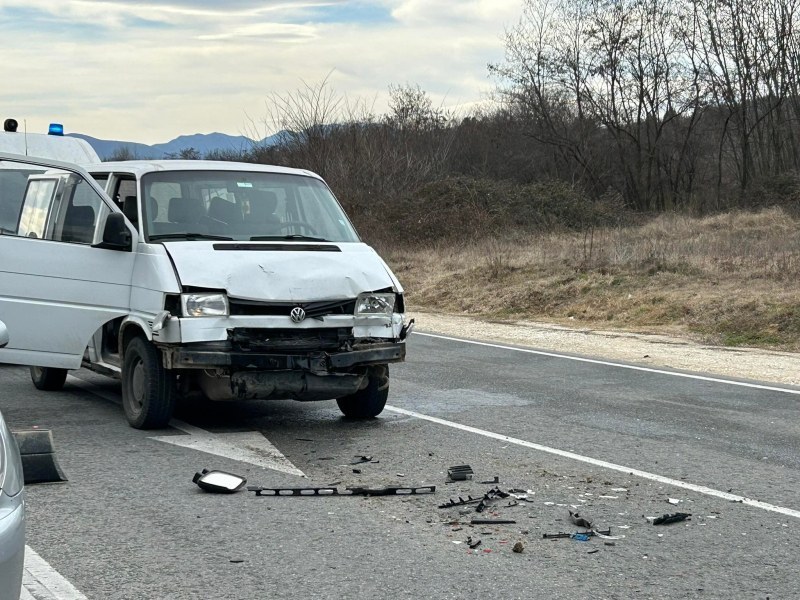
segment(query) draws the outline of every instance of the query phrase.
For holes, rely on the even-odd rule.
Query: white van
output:
[[[14,154],[37,157],[85,165],[100,162],[100,158],[91,145],[83,139],[63,135],[63,125],[52,123],[47,134],[20,132],[15,119],[5,119],[3,131],[0,131],[0,152]]]
[[[0,319],[8,325],[11,343],[0,351],[0,362],[30,365],[33,382],[39,389],[60,390],[68,369],[87,368],[121,378],[124,411],[130,424],[138,428],[164,427],[169,421],[177,398],[335,400],[346,417],[367,418],[380,414],[387,400],[390,363],[404,360],[406,339],[414,323],[405,319],[402,287],[384,261],[360,239],[330,189],[319,176],[308,171],[243,163],[204,161],[131,161],[80,166],[0,153]]]

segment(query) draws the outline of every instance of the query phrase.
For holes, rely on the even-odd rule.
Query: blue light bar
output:
[[[50,123],[48,133],[49,135],[64,136],[64,129],[62,124],[56,123]]]

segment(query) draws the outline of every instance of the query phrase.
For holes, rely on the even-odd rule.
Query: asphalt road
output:
[[[389,408],[376,420],[359,423],[342,419],[335,403],[260,402],[191,407],[177,414],[179,429],[146,432],[128,428],[119,405],[119,383],[85,371],[77,371],[61,392],[37,392],[23,368],[0,365],[0,408],[12,428],[52,428],[60,463],[69,483],[28,486],[28,545],[78,591],[52,592],[41,599],[342,598],[796,598],[800,520],[800,428],[797,417],[798,389],[782,391],[638,370],[415,334],[410,341],[407,364],[393,366]],[[437,486],[432,496],[276,498],[203,493],[190,480],[203,467],[243,474],[253,484],[268,487],[329,486]],[[261,432],[306,478],[155,439],[171,435],[186,439],[217,440],[271,458],[269,447],[242,441],[245,432]],[[501,489],[530,490],[527,501],[501,500],[478,515],[472,507],[438,509],[449,498],[483,495],[496,475]],[[619,539],[542,539],[544,533],[576,532],[567,510],[576,511]],[[470,482],[445,483],[448,466],[470,464],[476,475]],[[656,527],[649,518],[679,511],[693,515],[685,522]],[[511,519],[515,524],[470,526],[475,517]],[[351,465],[362,454],[375,462]],[[518,541],[525,549],[519,554],[511,550]]]

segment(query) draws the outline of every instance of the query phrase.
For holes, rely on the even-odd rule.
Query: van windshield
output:
[[[340,242],[358,242],[359,238],[338,202],[324,183],[312,177],[273,173],[230,171],[161,171],[147,174],[142,178],[144,233],[148,241],[213,239],[232,240],[280,240],[289,239]]]

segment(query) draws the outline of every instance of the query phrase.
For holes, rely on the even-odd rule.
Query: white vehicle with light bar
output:
[[[100,158],[91,145],[86,141],[77,137],[65,136],[63,124],[57,123],[50,124],[47,134],[19,131],[18,121],[12,118],[4,119],[3,130],[0,134],[0,152],[31,156],[74,163],[83,165],[100,162]]]
[[[0,318],[9,325],[11,344],[0,352],[0,362],[30,365],[33,382],[39,389],[60,390],[68,370],[83,367],[122,378],[123,409],[130,424],[140,429],[166,426],[178,398],[206,397],[212,400],[247,399],[336,400],[345,417],[372,418],[383,410],[389,389],[389,364],[405,359],[405,341],[414,323],[405,319],[402,287],[384,261],[360,239],[331,190],[317,174],[303,170],[242,163],[203,161],[129,161],[82,166],[0,154],[0,190],[4,175],[27,173],[24,195],[0,195],[0,211],[17,214],[13,226],[5,225],[0,240]]]

